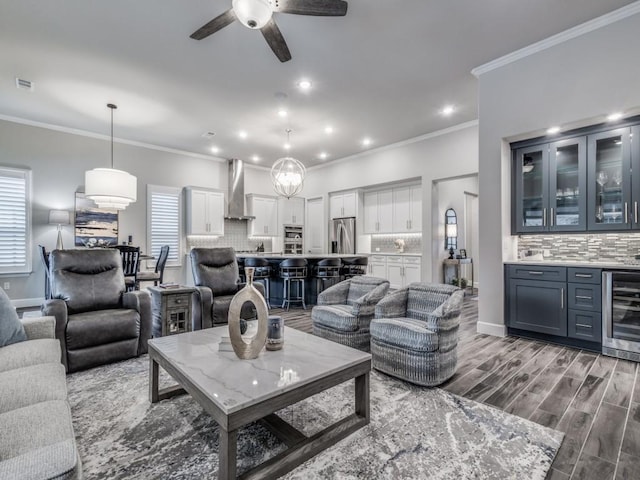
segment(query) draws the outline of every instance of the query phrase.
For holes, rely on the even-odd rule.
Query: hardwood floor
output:
[[[547,478],[553,480],[582,479],[605,480],[640,479],[640,377],[636,363],[604,356],[590,352],[514,337],[499,338],[476,333],[477,303],[475,297],[466,297],[460,328],[458,369],[456,375],[440,388],[495,407],[565,433],[565,437]],[[311,332],[310,309],[293,309],[288,312],[272,308],[272,314],[282,314],[287,326]]]

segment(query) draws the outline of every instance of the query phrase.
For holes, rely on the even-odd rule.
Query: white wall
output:
[[[43,296],[44,270],[36,249],[37,244],[42,244],[50,251],[56,244],[56,226],[47,224],[49,209],[74,210],[75,192],[83,190],[84,172],[89,169],[110,166],[110,148],[108,140],[94,138],[0,120],[0,164],[32,169],[33,176],[33,274],[13,277],[2,276],[2,282],[10,281],[11,287],[7,294],[13,299],[39,298]],[[146,246],[146,184],[181,187],[190,185],[227,190],[227,161],[210,157],[173,153],[119,143],[114,144],[114,166],[135,175],[138,180],[137,201],[119,214],[119,241],[126,240],[128,235],[132,235],[134,244]],[[268,171],[250,167],[246,169],[245,185],[248,192],[273,194]],[[73,225],[64,227],[64,247],[73,247],[74,241]],[[166,280],[179,281],[184,275],[180,270],[167,268]]]
[[[503,291],[503,261],[512,255],[512,240],[510,236],[510,168],[508,140],[537,136],[553,125],[586,125],[603,121],[606,114],[616,111],[630,111],[640,107],[640,64],[637,60],[640,49],[640,13],[480,75],[479,80],[479,152],[480,254],[482,265],[479,278],[482,288],[479,299],[479,331],[497,334],[504,332]]]
[[[334,162],[320,168],[310,169],[303,193],[304,197],[325,196],[325,219],[328,219],[328,193],[421,177],[423,188],[423,201],[422,274],[422,280],[427,281],[437,281],[439,277],[433,274],[441,267],[432,261],[432,237],[439,235],[432,228],[432,205],[437,204],[437,197],[434,204],[432,185],[435,180],[478,173],[478,160],[477,127],[474,122],[448,131],[426,136],[419,141],[376,150],[353,157],[345,161]]]

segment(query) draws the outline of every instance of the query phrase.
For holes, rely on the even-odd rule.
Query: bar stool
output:
[[[268,260],[264,258],[248,257],[244,259],[244,267],[251,267],[255,269],[254,272],[253,280],[261,282],[264,286],[265,290],[265,299],[269,308],[271,308],[269,299],[270,297],[270,284],[271,266]],[[244,277],[244,269],[242,273]]]
[[[341,275],[341,267],[342,263],[340,258],[326,258],[318,261],[314,269],[314,273],[316,280],[316,289],[318,294],[324,290],[327,286],[331,286],[340,281]]]
[[[351,278],[355,276],[361,275],[365,275],[367,272],[368,261],[368,257],[354,257],[350,258],[342,258],[342,274],[345,279]]]
[[[306,310],[305,297],[305,281],[307,274],[307,260],[303,258],[289,258],[284,260],[280,264],[280,277],[284,279],[283,294],[283,299],[282,308],[287,308],[288,311],[292,302],[301,302],[304,310]],[[292,282],[298,285],[298,296],[292,297],[291,294],[291,286]]]

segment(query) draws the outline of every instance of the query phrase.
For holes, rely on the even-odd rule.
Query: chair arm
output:
[[[213,297],[212,290],[208,287],[200,286],[196,286],[196,292],[194,295],[193,307],[192,330],[194,331],[213,327],[212,309],[213,307]]]
[[[464,297],[464,290],[456,290],[449,298],[449,299],[436,308],[434,311],[427,315],[426,323],[428,329],[437,333],[450,330],[455,328],[459,325],[459,321]]]
[[[45,316],[47,317],[25,318],[21,319],[28,340],[39,339],[55,339],[55,317],[51,316]]]
[[[123,293],[123,306],[129,309],[133,309],[138,312],[140,319],[140,332],[138,348],[138,355],[140,355],[148,352],[148,341],[152,335],[152,318],[151,299],[149,293],[145,291],[132,291]]]
[[[405,287],[392,292],[385,296],[375,307],[375,318],[398,318],[406,316],[408,293],[408,288]]]
[[[332,286],[322,291],[317,297],[317,305],[325,305],[346,304],[348,296],[351,280],[347,279]]]
[[[61,359],[66,371],[68,371],[66,340],[66,329],[68,318],[67,306],[65,301],[61,299],[49,299],[51,300],[46,300],[41,309],[43,316],[51,316],[55,317],[55,338],[59,339],[62,355],[62,359]]]
[[[353,314],[358,317],[361,316],[373,316],[374,314],[376,305],[383,299],[389,288],[389,282],[384,282],[377,286],[372,290],[355,301],[353,307]]]

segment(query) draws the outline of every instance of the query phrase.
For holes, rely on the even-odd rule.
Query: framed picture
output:
[[[459,252],[459,258],[464,259],[466,259],[467,258],[467,254],[466,249],[460,249]]]
[[[118,241],[118,211],[114,209],[99,209],[93,201],[85,197],[84,193],[77,193],[75,200],[75,246],[96,247],[104,247],[117,245]]]

